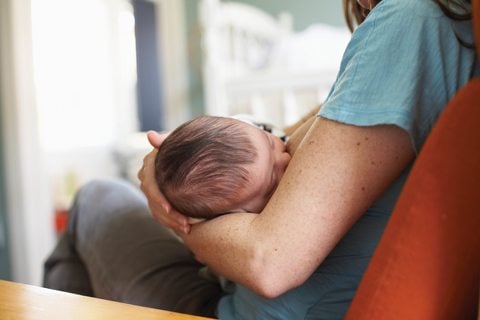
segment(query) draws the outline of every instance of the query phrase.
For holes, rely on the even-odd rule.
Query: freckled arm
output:
[[[190,235],[184,237],[185,242],[200,260],[213,267],[218,272],[266,297],[274,297],[303,283],[324,259],[353,224],[395,179],[415,156],[408,134],[402,129],[392,126],[356,127],[321,118],[317,118],[296,151],[278,188],[261,214],[231,214],[194,226]]]

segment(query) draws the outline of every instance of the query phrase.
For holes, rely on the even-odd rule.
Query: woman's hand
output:
[[[138,171],[138,177],[140,181],[140,187],[146,196],[148,201],[149,206],[155,219],[161,224],[176,231],[174,232],[188,234],[190,231],[190,226],[186,217],[174,209],[158,188],[155,178],[155,158],[159,148],[169,133],[158,133],[150,130],[147,134],[147,138],[154,149],[144,157],[142,168]]]

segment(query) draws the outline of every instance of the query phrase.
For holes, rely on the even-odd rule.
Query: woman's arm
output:
[[[397,126],[356,127],[321,118],[317,118],[298,148],[278,188],[261,214],[230,214],[192,227],[191,233],[183,236],[185,242],[195,254],[197,258],[228,278],[244,285],[261,295],[268,297],[275,297],[303,283],[324,259],[353,224],[394,180],[415,156],[408,134]]]
[[[147,197],[149,205],[152,211],[152,214],[159,223],[173,230],[178,233],[189,233],[192,219],[185,216],[175,210],[165,198],[158,188],[155,178],[155,167],[154,163],[158,149],[169,133],[159,133],[152,131],[148,131],[147,136],[150,143],[154,148],[151,152],[144,157],[143,164],[137,175],[140,181],[140,187]],[[303,118],[296,124],[297,128],[291,135],[287,144],[288,152],[292,155],[315,119],[313,110],[309,119]]]

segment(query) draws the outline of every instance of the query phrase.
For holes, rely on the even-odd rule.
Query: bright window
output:
[[[45,151],[59,151],[74,148],[110,145],[137,128],[135,88],[136,82],[134,20],[131,5],[127,0],[32,0],[32,15],[34,70],[39,121],[40,141]]]

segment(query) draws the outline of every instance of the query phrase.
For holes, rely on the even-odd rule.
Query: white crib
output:
[[[257,119],[279,126],[289,125],[320,104],[328,93],[336,77],[342,52],[350,36],[348,30],[318,24],[298,33],[292,32],[292,18],[290,14],[282,12],[277,19],[253,6],[236,2],[223,2],[219,0],[201,0],[200,5],[200,20],[202,28],[202,47],[204,60],[203,69],[203,79],[206,114],[227,116],[242,113],[252,114]]]
[[[240,114],[248,114],[259,120],[275,125],[281,128],[291,124],[320,105],[328,93],[335,79],[342,53],[351,34],[346,30],[319,24],[314,25],[300,32],[292,32],[292,16],[285,12],[276,18],[254,7],[236,2],[223,2],[219,0],[200,0],[200,19],[202,27],[203,73],[206,114],[226,116]],[[144,156],[151,148],[145,138],[145,134],[140,133],[124,139],[118,147],[115,154],[122,174],[137,183],[136,174]]]

